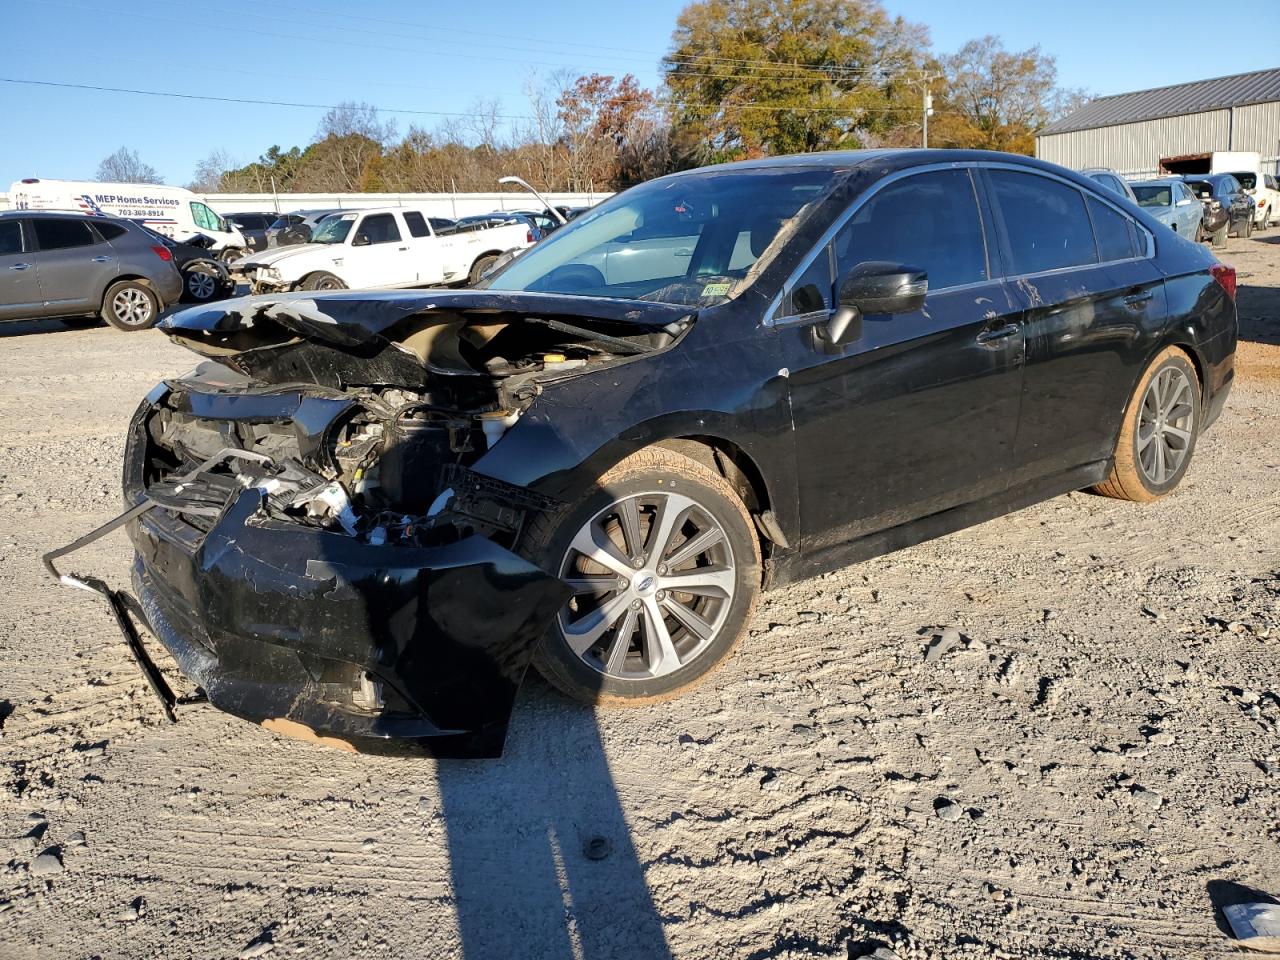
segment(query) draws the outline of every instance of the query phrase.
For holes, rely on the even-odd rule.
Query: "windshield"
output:
[[[1209,181],[1195,180],[1187,180],[1187,185],[1201,200],[1213,197],[1213,186]]]
[[[1132,188],[1140,207],[1164,207],[1172,205],[1172,188],[1166,185],[1156,186],[1144,186],[1134,185]]]
[[[356,219],[356,213],[326,217],[318,226],[313,234],[311,242],[327,244],[340,244],[344,242]]]
[[[1242,188],[1246,190],[1253,190],[1256,185],[1256,175],[1249,172],[1235,172],[1231,174],[1239,183]]]
[[[829,189],[838,173],[829,169],[775,168],[711,171],[653,181],[632,189],[588,211],[521,256],[488,282],[489,289],[604,296],[691,305],[721,302],[734,296],[741,281],[786,225]]]

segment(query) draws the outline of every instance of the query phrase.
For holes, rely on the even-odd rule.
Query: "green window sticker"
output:
[[[731,284],[727,282],[715,282],[706,284],[703,289],[701,295],[702,298],[724,296],[728,294]]]

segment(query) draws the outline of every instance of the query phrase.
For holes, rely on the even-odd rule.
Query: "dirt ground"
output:
[[[1210,957],[1236,954],[1212,907],[1239,884],[1280,892],[1280,230],[1233,242],[1222,256],[1241,270],[1242,369],[1225,417],[1204,436],[1179,493],[1147,508],[1079,493],[767,596],[735,660],[688,698],[639,711],[597,712],[568,703],[535,678],[525,684],[502,761],[440,762],[355,756],[282,738],[204,706],[184,709],[177,725],[163,721],[99,603],[44,580],[36,557],[118,511],[121,440],[134,404],[157,379],[186,371],[195,359],[154,332],[135,335],[31,323],[0,330],[0,593],[0,958],[309,956],[313,957],[636,958],[900,957]],[[128,544],[121,535],[87,549],[74,567],[124,579]],[[952,625],[963,639],[943,656],[925,660],[931,634]]]

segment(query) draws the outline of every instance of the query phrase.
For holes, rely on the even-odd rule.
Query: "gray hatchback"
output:
[[[178,302],[183,292],[183,280],[174,263],[171,251],[130,221],[59,212],[17,210],[0,213],[0,321],[58,317],[74,320],[86,317],[100,317],[119,330],[140,330],[154,325],[165,305]]]

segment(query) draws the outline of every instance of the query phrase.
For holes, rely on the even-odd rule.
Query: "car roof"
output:
[[[1169,185],[1177,183],[1184,182],[1183,178],[1179,176],[1167,176],[1165,177],[1152,178],[1135,181],[1130,181],[1130,186],[1149,185]]]
[[[36,216],[86,220],[90,221],[97,220],[117,220],[121,218],[96,216],[77,211],[45,210],[6,210],[0,212],[0,218],[11,219]]]

